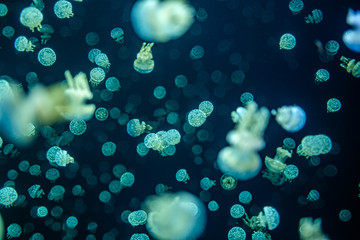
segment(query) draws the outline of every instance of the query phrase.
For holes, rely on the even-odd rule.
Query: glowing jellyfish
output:
[[[136,210],[138,211],[131,212],[128,216],[128,220],[130,224],[134,227],[136,226],[143,225],[146,223],[147,219],[147,213],[143,210]]]
[[[95,58],[95,62],[98,66],[103,68],[105,69],[109,69],[111,64],[110,63],[108,58],[106,54],[104,53],[100,53],[98,54],[97,54]]]
[[[267,156],[265,158],[265,165],[267,169],[263,171],[263,177],[269,179],[273,185],[274,185],[278,186],[283,184],[285,180],[282,174],[286,168],[286,166],[285,161],[292,156],[292,150],[289,151],[289,150],[278,147],[276,150],[276,154],[273,159]]]
[[[191,50],[189,55],[191,59],[195,60],[197,59],[201,59],[204,55],[205,51],[204,53],[204,49],[203,47],[199,45],[195,45]]]
[[[116,148],[116,144],[110,141],[106,142],[102,145],[102,152],[104,156],[111,156],[115,154]]]
[[[130,239],[131,240],[150,240],[150,238],[148,237],[149,236],[143,233],[136,233],[132,235]]]
[[[10,39],[12,39],[15,33],[15,29],[11,26],[5,26],[2,30],[2,34],[6,37]]]
[[[6,234],[8,239],[15,238],[19,237],[21,235],[22,231],[22,229],[20,225],[16,223],[14,223],[10,224],[7,228],[7,234]]]
[[[43,0],[33,0],[31,4],[30,5],[30,6],[35,7],[41,11],[45,8],[45,4],[44,4]]]
[[[318,135],[310,135],[306,136],[302,139],[301,144],[298,145],[297,150],[297,154],[304,157],[308,158],[312,156],[316,156],[322,154],[324,154],[329,153],[332,147],[332,142],[331,140],[328,136],[321,134]]]
[[[162,99],[165,98],[166,94],[166,89],[162,86],[158,86],[154,89],[153,93],[154,97],[158,99]]]
[[[190,180],[190,177],[187,172],[186,169],[179,169],[176,173],[176,179],[177,181],[187,183],[188,180]]]
[[[341,102],[336,98],[330,98],[327,102],[327,110],[328,114],[330,112],[336,112],[340,110],[341,108]]]
[[[242,191],[241,193],[240,191],[239,198],[240,203],[247,204],[249,204],[252,200],[252,194],[248,191]]]
[[[188,82],[187,77],[183,75],[177,75],[175,78],[175,84],[178,88],[182,88],[186,87],[186,86]]]
[[[316,72],[315,77],[315,84],[320,84],[318,83],[326,82],[330,77],[330,73],[325,69],[320,69]]]
[[[54,12],[57,17],[61,19],[68,18],[69,18],[75,15],[73,14],[72,10],[72,6],[71,2],[64,0],[60,0],[56,2],[54,6]]]
[[[58,170],[54,168],[51,168],[47,170],[45,174],[45,177],[53,183],[60,177],[60,174]]]
[[[80,120],[75,119],[71,121],[70,120],[69,129],[74,135],[80,135],[84,134],[87,128],[86,122],[85,121],[80,119]]]
[[[0,205],[2,205],[6,207],[11,207],[16,200],[18,199],[18,195],[15,189],[11,187],[4,187],[0,189]]]
[[[302,0],[291,0],[289,4],[289,8],[292,13],[292,14],[296,15],[301,12],[304,6],[304,4]]]
[[[106,108],[100,107],[97,110],[96,108],[95,114],[95,118],[100,121],[104,121],[108,118],[109,114],[108,110]]]
[[[312,10],[311,14],[310,14],[306,17],[304,19],[306,23],[320,23],[323,19],[323,15],[322,11],[318,9],[313,9],[315,10]]]
[[[58,166],[65,167],[70,163],[74,163],[74,158],[70,156],[66,150],[61,150],[57,152],[55,156],[55,162],[57,165]]]
[[[345,68],[347,72],[352,74],[355,78],[360,78],[360,61],[356,62],[356,60],[354,59],[347,58],[343,56],[340,59],[341,63],[340,64],[341,67]]]
[[[44,66],[52,66],[56,61],[56,55],[53,49],[47,47],[42,49],[41,49],[38,54],[38,61]]]
[[[294,139],[287,137],[289,138],[285,138],[283,141],[283,145],[282,148],[289,150],[293,150],[295,148],[296,144]]]
[[[70,229],[74,229],[78,224],[78,220],[75,216],[71,216],[67,218],[66,221],[66,226]]]
[[[241,103],[245,106],[246,106],[246,104],[252,101],[254,101],[254,97],[253,94],[252,94],[249,92],[245,92],[241,94],[240,99]]]
[[[230,214],[233,218],[237,219],[242,217],[245,213],[245,210],[243,206],[239,204],[234,204],[230,209]]]
[[[41,38],[41,44],[46,44],[49,39],[51,39],[51,34],[55,33],[54,32],[54,28],[50,25],[48,24],[43,24],[41,29],[38,31],[42,33]]]
[[[300,240],[311,240],[318,239],[325,240],[329,240],[329,238],[322,231],[321,222],[322,222],[321,218],[318,218],[314,220],[310,217],[304,217],[299,220],[299,230]]]
[[[94,67],[90,72],[90,80],[89,80],[92,85],[95,86],[99,85],[105,78],[105,72],[102,68],[98,67]]]
[[[311,202],[315,202],[315,201],[319,200],[320,196],[320,193],[316,190],[312,189],[314,190],[312,190],[308,193],[307,200]]]
[[[18,51],[22,52],[24,51],[29,52],[29,51],[33,52],[35,47],[35,45],[33,45],[31,41],[30,41],[24,36],[21,36],[17,37],[14,43],[15,49]]]
[[[230,240],[245,240],[246,238],[246,232],[242,229],[244,228],[238,227],[234,227],[229,230],[227,239]]]
[[[260,231],[256,231],[254,232],[253,232],[252,236],[252,240],[266,240],[266,236],[265,233],[264,233]]]
[[[290,50],[294,48],[296,44],[296,39],[292,34],[288,33],[281,35],[281,37],[279,43],[280,49]]]
[[[193,109],[193,110],[189,112],[187,119],[189,124],[194,127],[199,127],[204,124],[204,123],[206,120],[206,114],[202,111],[198,109]]]
[[[106,89],[112,92],[114,92],[118,91],[121,87],[119,80],[115,77],[110,77],[106,80],[105,85]]]
[[[118,27],[114,28],[113,28],[110,33],[111,38],[113,38],[114,39],[116,43],[123,43],[124,39],[124,32],[122,28]]]
[[[172,1],[168,0],[164,1],[154,0],[139,0],[134,5],[131,11],[131,21],[135,31],[139,37],[146,41],[157,42],[165,42],[179,38],[184,35],[194,22],[195,11],[193,7],[184,1],[180,0],[174,0]]]
[[[46,217],[48,213],[48,210],[45,206],[41,206],[37,208],[37,216],[43,218],[41,217]]]
[[[298,177],[299,173],[299,169],[294,165],[290,164],[288,165],[287,165],[283,173],[285,178],[285,180],[290,182],[294,179]]]
[[[209,211],[213,211],[211,212],[217,211],[219,210],[219,206],[217,202],[213,200],[208,203],[208,207]]]
[[[97,55],[101,53],[101,50],[96,48],[94,48],[90,50],[88,54],[88,58],[90,62],[95,63],[95,59]]]
[[[156,239],[169,240],[177,240],[196,239],[201,235],[205,228],[206,220],[206,210],[200,199],[193,195],[187,192],[179,192],[175,193],[166,193],[156,196],[154,195],[147,198],[144,205],[148,216],[146,227],[150,234]]]
[[[231,190],[235,189],[237,185],[237,181],[234,177],[224,174],[220,179],[220,184],[223,189],[226,190],[230,191]]]
[[[199,105],[199,110],[205,113],[206,117],[207,117],[212,113],[214,108],[213,104],[209,101],[202,101]]]
[[[120,178],[120,182],[122,186],[126,187],[130,187],[134,184],[135,178],[133,174],[129,172],[126,172],[122,174]]]
[[[343,222],[347,222],[351,220],[352,216],[351,212],[350,211],[346,209],[342,209],[339,213],[339,219]]]
[[[151,130],[152,128],[151,126],[146,124],[143,120],[141,123],[139,119],[131,119],[127,124],[127,132],[131,137],[135,137],[139,136],[145,132],[147,130]]]
[[[133,64],[134,69],[138,72],[144,74],[146,74],[152,72],[154,68],[154,63],[151,48],[153,47],[154,43],[146,43],[144,42]]]
[[[181,138],[180,132],[175,129],[171,129],[167,131],[164,137],[165,142],[170,145],[175,145],[179,143]]]
[[[215,180],[211,180],[207,177],[205,177],[201,179],[200,183],[200,187],[205,191],[207,191],[215,185]]]
[[[338,42],[334,40],[332,40],[328,41],[325,45],[325,49],[327,54],[332,56],[337,54],[339,47],[340,47]]]
[[[285,106],[281,107],[276,110],[272,110],[271,112],[276,118],[277,123],[287,131],[290,132],[296,132],[302,129],[304,126],[306,122],[306,114],[304,110],[300,107],[295,105],[296,106]]]
[[[20,14],[20,21],[24,26],[29,27],[32,32],[34,32],[35,27],[36,28],[39,30],[42,28],[41,23],[43,19],[43,15],[41,12],[41,11],[34,7],[27,7],[23,9]]]
[[[354,11],[353,9],[349,8],[346,21],[347,23],[348,24],[354,27],[354,29],[351,29],[344,32],[343,37],[343,41],[346,46],[351,50],[355,52],[360,53],[360,11]]]
[[[3,17],[7,15],[8,11],[8,9],[6,5],[2,3],[0,3],[0,17]]]
[[[65,192],[65,188],[63,186],[59,185],[55,185],[55,186],[51,188],[49,193],[48,194],[48,199],[50,200],[54,200],[52,201],[58,202],[63,199],[63,197]]]
[[[269,230],[273,230],[279,225],[280,221],[280,216],[276,209],[270,206],[267,206],[263,207],[263,211],[260,212],[258,216],[254,216],[250,219],[246,214],[246,219],[243,219],[245,224],[255,231],[258,230],[264,230],[268,229]]]

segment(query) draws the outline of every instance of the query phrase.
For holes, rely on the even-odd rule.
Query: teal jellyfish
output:
[[[60,0],[56,2],[54,6],[54,12],[57,17],[61,19],[73,17],[74,15],[72,11],[72,6],[71,2],[64,0]]]
[[[318,9],[313,9],[315,10],[312,10],[311,14],[310,14],[306,17],[304,19],[306,23],[320,23],[323,19],[323,15],[322,11]]]
[[[42,49],[41,49],[38,54],[38,61],[44,66],[52,66],[56,61],[56,55],[53,49],[47,47]]]
[[[280,49],[290,50],[294,48],[296,45],[296,38],[291,34],[290,33],[286,33],[281,36],[279,43]]]

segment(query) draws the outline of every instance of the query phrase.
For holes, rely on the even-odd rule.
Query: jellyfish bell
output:
[[[351,29],[344,32],[343,37],[343,41],[346,46],[351,50],[355,52],[360,53],[360,12],[359,10],[355,11],[354,10],[350,8],[348,12],[346,22],[350,25],[354,27],[354,29]]]
[[[193,7],[182,0],[168,0],[164,1],[154,0],[139,0],[134,5],[131,12],[131,19],[133,27],[139,37],[146,41],[157,42],[165,42],[179,38],[186,33],[192,24],[193,24],[194,20],[195,11]]]
[[[261,169],[262,164],[261,159],[258,153],[253,151],[242,151],[235,147],[229,146],[222,149],[218,154],[217,163],[221,171],[225,174],[230,175],[239,180],[246,180],[250,179],[254,177],[258,174]]]
[[[306,122],[306,116],[305,112],[301,107],[297,106],[283,106],[276,111],[276,110],[272,110],[271,113],[275,116],[278,123],[280,125],[287,131],[290,132],[296,132],[302,129],[304,126]]]
[[[195,196],[187,192],[179,192],[175,193],[165,193],[161,195],[154,195],[147,198],[144,204],[148,217],[146,227],[149,232],[154,238],[162,240],[178,240],[195,239],[199,237],[205,229],[206,221],[206,210],[202,202]]]

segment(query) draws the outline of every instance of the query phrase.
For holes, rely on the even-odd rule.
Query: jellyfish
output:
[[[199,127],[205,123],[206,119],[206,113],[198,109],[193,109],[193,110],[189,112],[187,119],[189,124],[194,127]]]
[[[289,150],[278,147],[276,150],[276,154],[273,159],[267,156],[265,158],[265,165],[267,169],[262,172],[264,178],[265,178],[269,179],[272,184],[278,186],[283,184],[285,180],[283,174],[285,170],[287,165],[286,166],[285,161],[289,158],[291,158],[292,154]]]
[[[292,35],[293,34],[287,33],[283,35],[282,35],[279,42],[280,49],[290,50],[294,48],[296,45],[296,38]]]
[[[98,66],[103,68],[107,70],[110,68],[110,64],[111,65],[107,56],[105,53],[101,53],[97,54],[95,58],[95,62]]]
[[[6,5],[2,3],[0,3],[0,17],[3,17],[7,15],[8,11],[8,9]]]
[[[74,229],[78,224],[78,220],[75,216],[71,216],[67,218],[66,221],[66,226],[70,229]]]
[[[38,31],[42,33],[41,38],[41,44],[46,44],[49,39],[51,39],[51,34],[55,33],[54,32],[54,28],[50,25],[48,24],[43,24],[41,29]]]
[[[179,169],[176,173],[176,180],[179,182],[184,182],[186,184],[189,179],[190,181],[190,177],[187,172],[186,169]]]
[[[16,223],[14,223],[10,224],[7,228],[7,234],[6,234],[8,239],[15,238],[19,237],[21,235],[22,231],[22,229],[20,225]]]
[[[38,54],[38,61],[44,66],[52,66],[56,61],[56,55],[53,49],[47,47],[42,49],[41,49]]]
[[[142,134],[146,131],[148,131],[152,129],[152,127],[151,126],[146,124],[143,120],[141,123],[139,119],[131,119],[127,124],[127,130],[128,134],[132,137],[136,137],[141,135]]]
[[[154,64],[151,48],[153,47],[154,43],[146,43],[144,42],[133,64],[134,69],[138,72],[144,74],[146,74],[152,72],[154,68]]]
[[[131,11],[131,19],[132,25],[135,31],[140,38],[146,41],[157,42],[167,42],[179,38],[186,33],[193,23],[194,21],[195,9],[189,4],[182,0],[168,0],[164,1],[154,0],[139,0],[134,5]]]
[[[276,118],[277,123],[285,129],[286,131],[291,132],[296,132],[302,129],[304,126],[306,122],[306,114],[304,110],[300,107],[295,105],[296,106],[284,106],[276,110],[272,110],[271,112]]]
[[[330,77],[330,73],[325,69],[320,69],[316,72],[315,77],[315,84],[319,84],[323,82],[326,82]]]
[[[252,229],[256,231],[258,230],[262,231],[269,230],[273,230],[279,225],[280,221],[280,216],[277,210],[274,208],[270,206],[265,206],[261,212],[256,216],[249,218],[247,214],[245,212],[245,219],[243,219],[244,223]]]
[[[322,222],[321,218],[318,218],[314,220],[310,217],[304,217],[299,220],[299,226],[298,231],[299,229],[300,240],[312,240],[316,239],[321,240],[329,240],[329,238],[323,232],[321,226],[321,222]]]
[[[147,197],[144,204],[148,219],[146,224],[146,228],[153,237],[157,239],[168,240],[176,240],[195,239],[199,237],[205,229],[206,219],[206,210],[202,202],[195,196],[187,192],[177,192],[175,193],[164,193],[161,195],[151,196]]]
[[[360,61],[358,61],[358,62],[354,59],[347,58],[343,56],[340,59],[341,63],[340,64],[341,67],[346,69],[347,72],[352,74],[355,78],[360,78]]]
[[[351,29],[344,32],[343,37],[343,41],[345,45],[346,46],[351,50],[355,52],[360,53],[360,12],[359,10],[355,11],[353,9],[349,8],[346,20],[347,24],[348,24],[354,27],[354,29]]]
[[[311,14],[310,14],[306,17],[304,19],[306,23],[320,23],[323,19],[323,15],[322,11],[318,9],[313,9],[315,10],[312,10]]]
[[[114,39],[116,43],[123,43],[124,39],[124,32],[122,28],[118,27],[117,27],[113,29],[112,29],[110,33],[111,38],[113,38]]]
[[[72,6],[71,2],[64,0],[60,0],[56,2],[54,6],[54,12],[57,17],[61,19],[73,17],[74,15],[72,11]]]
[[[289,4],[289,8],[293,15],[296,15],[301,12],[304,6],[304,4],[302,0],[291,0]]]
[[[215,182],[215,180],[211,180],[207,177],[205,177],[201,179],[200,183],[200,187],[205,191],[207,191],[215,185],[216,185]]]
[[[327,102],[327,110],[328,114],[330,112],[336,112],[340,110],[341,108],[341,102],[336,98],[330,98]]]
[[[5,26],[2,30],[2,34],[9,39],[12,39],[15,33],[15,29],[11,26]]]
[[[302,139],[301,144],[298,145],[297,150],[297,154],[304,157],[308,158],[312,156],[316,156],[322,154],[324,154],[329,153],[332,147],[332,142],[331,140],[328,136],[321,134],[318,135],[310,135],[306,136]]]
[[[12,206],[14,202],[18,199],[18,194],[16,190],[14,188],[10,187],[4,187],[0,189],[0,206],[2,205],[6,207],[7,208]]]
[[[334,40],[332,40],[328,41],[325,45],[325,49],[327,54],[332,56],[337,54],[338,48],[339,50],[339,44],[338,42]]]
[[[42,28],[41,23],[43,19],[43,15],[41,11],[39,9],[30,6],[23,9],[20,14],[20,21],[24,26],[29,27],[32,32],[34,32],[34,30],[36,27],[38,31],[39,30]]]
[[[14,43],[15,49],[18,51],[22,52],[24,51],[29,52],[29,51],[33,52],[35,47],[36,46],[24,36],[20,36],[18,37],[17,37]]]

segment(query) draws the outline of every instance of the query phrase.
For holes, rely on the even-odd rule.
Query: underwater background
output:
[[[64,239],[65,231],[53,231],[48,223],[52,221],[64,222],[68,216],[76,216],[79,221],[76,239],[85,239],[88,234],[87,226],[92,220],[98,224],[96,239],[114,239],[102,237],[109,232],[117,239],[129,239],[133,233],[147,233],[145,226],[133,227],[121,219],[121,213],[125,210],[135,211],[141,209],[141,204],[147,196],[155,194],[155,186],[160,183],[170,187],[173,192],[185,190],[199,197],[201,190],[199,183],[204,176],[216,180],[216,184],[209,192],[209,198],[219,203],[219,211],[207,211],[207,224],[200,239],[227,239],[228,231],[235,226],[241,226],[247,233],[247,239],[251,239],[251,229],[247,228],[241,219],[233,219],[230,215],[231,205],[239,203],[238,196],[243,189],[251,192],[253,198],[250,204],[244,206],[249,216],[257,215],[264,206],[273,206],[280,213],[280,225],[270,232],[272,239],[299,239],[298,228],[299,219],[303,217],[321,218],[323,231],[331,239],[357,239],[359,223],[359,155],[359,81],[340,67],[340,56],[360,60],[360,54],[350,51],[342,41],[342,33],[351,27],[346,24],[346,16],[349,8],[360,9],[360,1],[304,1],[304,9],[297,16],[291,13],[287,1],[263,0],[198,0],[190,2],[196,10],[203,8],[209,16],[201,22],[197,19],[186,34],[180,38],[166,43],[156,43],[152,49],[155,67],[151,74],[140,74],[133,69],[133,63],[143,41],[135,34],[130,21],[130,13],[134,1],[102,0],[86,0],[73,3],[74,18],[58,20],[53,11],[54,1],[45,1],[44,18],[43,23],[51,24],[55,30],[46,45],[55,51],[57,58],[54,65],[46,68],[37,61],[37,53],[41,46],[36,48],[34,53],[17,52],[14,47],[14,39],[18,36],[41,36],[38,32],[31,32],[19,22],[19,13],[32,1],[0,1],[6,4],[9,10],[8,14],[0,19],[0,29],[10,24],[15,30],[15,37],[11,40],[0,35],[0,75],[7,75],[27,88],[25,77],[28,72],[36,72],[42,84],[47,85],[64,80],[64,70],[70,70],[74,75],[81,71],[88,75],[95,65],[88,60],[88,52],[95,47],[106,53],[112,65],[105,77],[116,76],[122,87],[106,102],[101,97],[101,90],[105,89],[104,84],[92,89],[96,108],[103,107],[109,110],[116,107],[128,115],[129,119],[137,118],[155,127],[153,132],[175,128],[183,135],[173,156],[162,157],[158,152],[151,150],[144,158],[137,155],[136,146],[144,140],[144,135],[134,138],[129,136],[125,125],[110,117],[104,121],[99,121],[94,117],[87,122],[87,130],[83,135],[74,137],[71,143],[64,147],[74,159],[79,168],[76,174],[67,173],[67,168],[58,168],[61,176],[54,184],[45,178],[45,171],[51,167],[44,154],[52,145],[40,134],[29,148],[19,148],[16,157],[2,156],[0,160],[0,186],[8,180],[7,173],[10,169],[18,170],[19,161],[25,160],[41,166],[43,174],[37,177],[21,171],[15,181],[17,194],[26,196],[27,205],[0,209],[6,227],[13,222],[23,226],[29,222],[34,224],[33,232],[21,235],[20,239],[29,239],[32,233],[39,232],[47,239]],[[298,146],[304,136],[322,134],[329,136],[338,149],[320,157],[320,164],[316,166],[309,165],[309,160],[294,153],[287,162],[299,167],[299,177],[280,186],[274,186],[259,173],[256,177],[246,181],[238,181],[237,187],[230,191],[223,190],[219,183],[222,173],[216,166],[217,153],[227,145],[226,134],[235,127],[229,114],[241,105],[240,95],[245,92],[251,92],[259,106],[265,106],[271,110],[286,105],[299,105],[306,111],[307,121],[303,129],[295,133],[289,133],[280,127],[272,116],[264,135],[266,146],[260,153],[262,160],[267,156],[274,156],[276,147],[281,146],[284,138],[292,137]],[[186,114],[206,99],[214,105],[214,111],[199,129],[205,129],[210,134],[207,141],[198,141],[196,133],[188,135],[185,143],[182,126],[186,121]],[[108,182],[115,179],[111,169],[117,164],[122,164],[136,177],[133,187],[123,189],[117,194],[111,194],[111,200],[107,205],[99,201],[99,193],[108,189]],[[321,62],[315,40],[323,41],[336,40],[341,48],[331,61]],[[64,211],[61,219],[33,218],[30,213],[33,206],[46,206],[49,210],[58,204]],[[165,108],[168,100],[175,101],[175,110],[179,116],[179,123],[175,125],[168,124],[165,117],[153,117],[154,109]],[[285,33],[292,33],[296,38],[296,47],[289,51],[279,50],[279,39]],[[47,200],[47,194],[54,185],[62,185],[66,190],[63,201],[57,202]],[[316,24],[305,24],[304,17],[314,9],[321,9],[324,15],[323,22]],[[46,194],[40,199],[30,199],[26,190],[33,184],[40,184]],[[314,81],[316,71],[321,68],[328,70],[331,78],[323,84],[316,85]],[[107,157],[102,154],[102,144],[108,141],[116,142],[117,148],[115,155]],[[110,36],[110,30],[120,26],[124,31],[124,42],[118,45]],[[316,203],[301,204],[301,200],[313,189],[319,190],[320,198]],[[338,112],[327,113],[326,104],[329,98],[338,98],[342,105]],[[205,52],[201,59],[191,59],[189,53],[196,44],[202,46]],[[175,174],[181,168],[186,169],[190,177],[187,184],[176,181]],[[187,88],[177,88],[174,81],[178,74],[186,75],[188,82]],[[97,32],[100,41],[92,47],[84,39],[89,32]],[[154,88],[161,85],[167,90],[166,98],[159,100],[153,96]],[[347,208],[352,214],[351,220],[345,223],[339,219],[339,211]],[[69,123],[56,123],[53,127],[58,135],[69,130]],[[70,189],[79,183],[86,192],[82,197],[73,196]],[[232,74],[236,71],[241,71],[244,77],[236,83],[232,81]],[[192,150],[194,144],[202,146],[202,152],[195,155]],[[89,184],[85,175],[90,172],[95,183]],[[9,143],[5,138],[3,146]],[[325,174],[326,169],[333,171]]]

